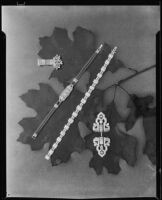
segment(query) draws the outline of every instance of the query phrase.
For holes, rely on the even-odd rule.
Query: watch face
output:
[[[159,6],[51,6],[46,6],[2,6],[3,16],[2,24],[6,37],[7,125],[7,196],[12,197],[81,198],[88,198],[156,196],[156,136],[156,103],[155,48],[156,34],[159,30]]]

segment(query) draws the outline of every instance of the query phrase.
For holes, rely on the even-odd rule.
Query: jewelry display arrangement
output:
[[[95,88],[99,81],[103,75],[103,74],[106,70],[106,69],[114,55],[116,51],[117,47],[114,47],[114,48],[110,54],[109,55],[103,66],[102,66],[100,71],[97,75],[97,77],[93,80],[93,84],[89,87],[88,91],[86,92],[84,97],[81,99],[80,103],[76,108],[76,109],[72,114],[70,118],[69,118],[67,123],[64,127],[64,129],[60,132],[60,136],[58,137],[57,137],[56,141],[52,146],[52,147],[49,151],[47,155],[44,157],[48,160],[49,160],[51,156],[54,152],[54,150],[57,148],[58,144],[59,144],[66,133],[66,132],[70,127],[70,126],[74,121],[74,120],[78,115],[78,114],[82,109],[83,105],[85,104],[87,100],[90,96],[92,92]]]
[[[73,41],[68,38],[68,34],[65,34],[65,29],[59,28],[55,28],[51,36],[40,38],[41,49],[38,54],[41,59],[38,59],[38,66],[43,67],[53,66],[53,70],[49,78],[57,78],[65,87],[59,96],[49,84],[39,83],[40,89],[36,90],[32,89],[27,92],[20,97],[26,104],[29,107],[35,110],[37,114],[36,117],[24,118],[18,123],[23,127],[23,131],[17,140],[30,146],[32,150],[39,150],[43,148],[44,144],[49,143],[49,150],[45,157],[48,161],[50,159],[52,166],[68,162],[73,152],[81,152],[88,148],[93,154],[88,166],[94,169],[97,175],[102,174],[103,167],[107,168],[108,173],[117,174],[121,171],[119,163],[120,159],[124,159],[128,165],[134,167],[137,162],[137,157],[138,139],[126,132],[133,128],[137,120],[142,117],[144,130],[146,137],[146,143],[143,150],[153,164],[156,164],[156,106],[152,108],[150,105],[153,101],[153,96],[148,94],[143,97],[135,94],[131,94],[124,88],[122,84],[127,82],[139,75],[156,67],[155,65],[146,68],[139,71],[130,67],[126,67],[124,63],[116,58],[115,54],[117,47],[112,48],[106,43],[102,44],[96,49],[95,45],[96,41],[95,36],[92,32],[78,26],[74,32],[74,39]],[[103,90],[98,89],[97,87],[105,72],[109,71],[113,74],[121,68],[134,73],[108,86]],[[115,98],[117,90],[122,90],[124,95],[128,95],[129,100],[126,106],[130,111],[128,115],[124,118],[121,117],[116,106]],[[84,94],[76,86],[86,70],[90,77],[86,87],[88,88]],[[114,96],[112,102],[108,104],[104,98],[104,93],[110,89],[114,89]],[[79,121],[83,122],[90,132],[83,137],[80,133],[78,126]],[[120,122],[124,123],[125,131],[120,130],[117,125]],[[59,42],[64,41],[65,45]],[[47,57],[51,59],[43,59]]]

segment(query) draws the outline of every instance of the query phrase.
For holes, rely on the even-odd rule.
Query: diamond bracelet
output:
[[[72,114],[70,118],[69,118],[67,123],[64,127],[62,131],[61,131],[59,136],[57,137],[56,141],[52,146],[52,147],[48,152],[45,157],[46,160],[49,160],[51,156],[54,152],[56,148],[57,148],[59,143],[61,142],[67,131],[70,127],[70,126],[74,121],[74,120],[78,115],[78,114],[82,109],[83,105],[85,104],[87,100],[90,96],[92,92],[93,91],[106,70],[106,69],[114,55],[116,51],[117,47],[114,47],[114,48],[108,56],[108,57],[105,62],[103,66],[102,66],[100,71],[97,75],[95,79],[94,79],[92,84],[89,88],[87,92],[86,92],[84,96],[81,100],[79,105],[77,105],[75,110]]]

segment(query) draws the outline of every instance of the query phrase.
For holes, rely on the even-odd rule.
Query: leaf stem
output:
[[[131,97],[131,95],[126,89],[119,85],[116,85],[126,93],[129,94],[127,95]]]
[[[115,85],[114,94],[113,98],[113,102],[115,102],[115,98],[116,94],[117,85]]]
[[[154,64],[153,66],[151,66],[140,71],[138,71],[134,74],[127,77],[121,80],[116,83],[113,84],[109,86],[104,90],[106,90],[116,85],[118,86],[127,81],[135,77],[135,76],[139,76],[138,75],[150,70],[156,67]]]
[[[145,72],[155,67],[155,65],[151,66],[140,71],[138,71],[134,74],[130,76],[129,76],[126,78],[119,81],[118,84],[119,85],[131,79],[136,76]]]
[[[139,72],[135,69],[128,67],[126,67],[127,69],[136,73],[137,73]]]

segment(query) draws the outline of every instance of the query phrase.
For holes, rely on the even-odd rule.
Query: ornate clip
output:
[[[63,63],[59,55],[57,55],[52,59],[38,59],[38,66],[43,66],[48,65],[46,66],[51,66],[55,69],[58,70],[61,66],[62,64],[63,66]]]
[[[104,113],[100,112],[97,116],[96,121],[95,119],[95,123],[93,123],[93,131],[96,132],[100,132],[101,134],[101,136],[100,137],[96,137],[93,139],[93,143],[96,148],[97,151],[99,156],[102,157],[104,157],[105,156],[108,149],[108,146],[110,146],[110,138],[104,137],[102,135],[103,132],[107,132],[110,131],[110,127],[108,122],[107,124],[107,120]]]
[[[93,131],[96,132],[106,132],[110,131],[110,127],[108,122],[107,124],[107,118],[106,118],[104,113],[102,112],[100,112],[97,116],[96,121],[95,119],[95,123],[93,123]]]

